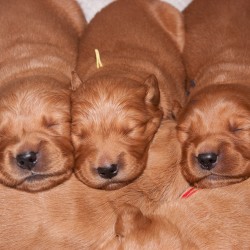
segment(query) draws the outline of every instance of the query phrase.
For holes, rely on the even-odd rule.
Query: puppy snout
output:
[[[20,168],[30,170],[36,165],[37,161],[37,153],[30,151],[32,152],[27,152],[20,154],[16,156],[16,160],[17,164]]]
[[[202,153],[204,154],[199,154],[197,158],[200,165],[202,169],[209,170],[210,170],[215,167],[217,161],[218,155],[214,153]]]
[[[101,177],[105,179],[111,179],[117,175],[118,173],[118,165],[116,164],[110,164],[112,165],[107,165],[102,167],[98,167],[97,170],[97,171],[100,176]]]

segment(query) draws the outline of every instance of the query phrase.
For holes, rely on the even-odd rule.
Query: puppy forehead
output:
[[[145,123],[149,118],[149,114],[147,114],[146,109],[139,109],[135,107],[129,107],[125,108],[116,104],[114,105],[110,105],[106,103],[100,106],[96,106],[86,110],[82,111],[82,114],[78,114],[78,118],[73,115],[73,122],[80,122],[82,129],[91,127],[92,130],[98,129],[102,130],[106,130],[111,132],[113,130],[121,130],[125,128],[130,128],[134,127],[139,124]]]
[[[108,82],[97,81],[89,82],[87,87],[82,89],[80,93],[76,93],[73,97],[72,104],[73,118],[81,119],[96,119],[101,118],[107,119],[112,117],[112,119],[122,117],[122,118],[135,117],[139,117],[142,113],[146,113],[145,103],[146,87],[141,84],[137,84],[120,80],[113,82],[108,81]]]
[[[8,123],[11,125],[17,124],[30,126],[37,125],[37,121],[42,122],[44,118],[48,117],[56,119],[60,119],[69,120],[70,112],[70,101],[69,97],[65,94],[59,94],[44,90],[39,90],[33,91],[29,89],[29,90],[18,91],[13,93],[12,94],[8,93],[0,98],[0,124],[2,125]]]
[[[242,120],[242,117],[246,117],[250,115],[250,111],[247,107],[246,103],[239,102],[238,98],[228,98],[218,95],[208,95],[201,98],[198,96],[197,98],[190,100],[180,120],[180,127],[194,129],[202,130],[203,133],[207,133],[220,130],[224,130],[229,127],[230,123],[236,123],[234,122]]]

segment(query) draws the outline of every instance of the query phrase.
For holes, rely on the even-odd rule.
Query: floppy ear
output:
[[[148,87],[147,92],[145,100],[148,103],[150,103],[154,105],[154,106],[158,106],[160,101],[160,93],[158,85],[158,82],[155,76],[156,75],[151,75],[145,80],[144,84]]]
[[[184,47],[185,39],[184,20],[182,13],[174,7],[167,3],[161,2],[159,1],[155,1],[155,10],[154,12],[156,19],[164,29],[171,37],[175,42],[179,50],[182,52]]]
[[[71,90],[75,91],[82,83],[82,82],[77,73],[75,72],[77,71],[72,71],[71,74],[72,75],[71,82]]]
[[[143,215],[140,209],[129,204],[124,204],[122,208],[120,209],[117,220],[115,226],[115,231],[118,236],[125,237],[130,234],[138,231],[141,229],[145,228],[151,221],[150,219]]]

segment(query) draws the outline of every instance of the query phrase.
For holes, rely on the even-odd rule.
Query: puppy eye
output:
[[[229,124],[229,130],[233,133],[239,132],[244,130],[243,129],[242,127],[235,124]]]
[[[59,125],[60,124],[54,123],[48,123],[47,126],[47,128],[51,128]]]
[[[139,124],[131,128],[129,128],[125,129],[125,133],[126,135],[130,135],[132,136],[136,133],[143,133],[145,132],[147,123],[142,123],[144,124]]]
[[[241,128],[234,128],[230,130],[233,132],[238,132],[244,130]]]
[[[59,125],[59,123],[53,120],[44,118],[43,121],[43,125],[44,127],[49,129],[54,128]]]
[[[53,127],[60,125],[58,123],[50,121],[51,122],[46,122],[46,127],[49,128],[55,128]]]

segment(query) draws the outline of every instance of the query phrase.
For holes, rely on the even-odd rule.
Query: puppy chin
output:
[[[31,175],[27,177],[20,183],[16,185],[9,187],[12,187],[19,190],[30,192],[38,192],[47,190],[62,183],[68,179],[69,179],[72,173],[72,170],[68,170],[60,174],[54,175],[55,176],[43,174]]]
[[[99,187],[99,189],[108,190],[116,190],[121,188],[129,184],[131,182],[116,182],[112,180],[108,181],[103,185]]]
[[[238,183],[248,179],[247,177],[228,177],[215,175],[211,174],[211,175],[205,177],[199,180],[193,184],[196,188],[203,188],[201,189],[210,188],[216,188],[221,187]]]
[[[106,180],[96,176],[83,176],[80,172],[76,172],[75,174],[78,179],[83,183],[88,186],[95,189],[112,190],[120,189],[121,188],[127,185],[130,182],[125,182],[117,180],[110,179]]]
[[[8,187],[17,189],[22,191],[31,192],[31,193],[43,191],[50,189],[60,184],[70,178],[70,177],[72,173],[72,164],[67,166],[67,168],[60,171],[47,173],[46,171],[44,172],[37,172],[28,171],[24,173],[19,172],[17,176],[15,173],[1,173],[0,176],[0,183]]]

